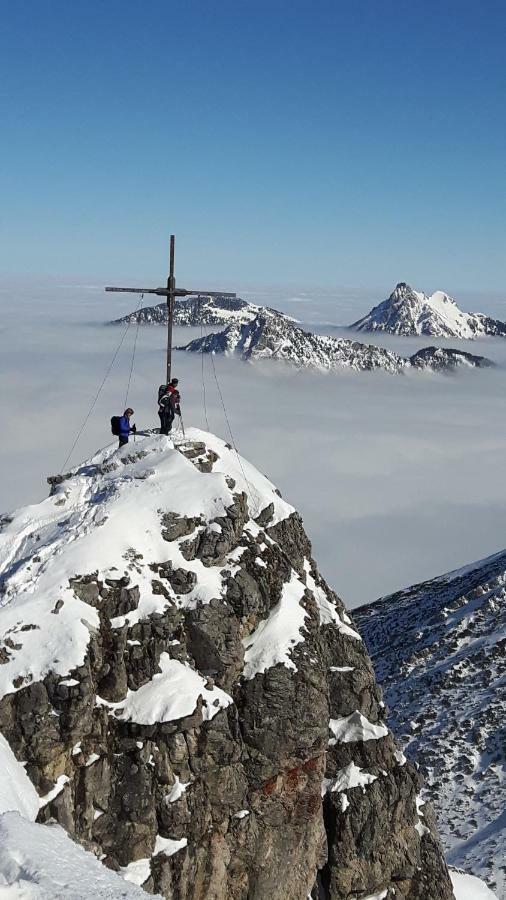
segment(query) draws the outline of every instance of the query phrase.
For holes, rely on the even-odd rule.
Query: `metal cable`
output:
[[[137,313],[137,326],[135,334],[132,356],[130,370],[126,392],[125,399],[124,409],[126,409],[128,404],[128,399],[132,376],[134,365],[136,350],[137,341],[139,332],[140,322],[140,309],[141,311],[144,295],[142,293],[139,303],[136,313]]]
[[[251,498],[253,501],[253,494],[251,486],[247,478],[243,467],[241,458],[237,449],[231,426],[226,409],[215,366],[214,359],[214,355],[211,350],[210,355],[216,386],[218,391],[229,433],[232,446],[234,450],[246,485]]]
[[[210,432],[210,428],[208,419],[206,399],[206,392],[204,370],[204,359],[203,336],[203,332],[204,326],[203,321],[201,317],[201,351],[201,374],[203,395],[204,413],[207,431]]]
[[[64,470],[67,465],[88,421],[100,394],[111,371],[118,354],[122,346],[131,324],[129,320],[104,377],[93,400],[89,410],[81,426],[65,461],[59,470],[59,474],[63,474]]]

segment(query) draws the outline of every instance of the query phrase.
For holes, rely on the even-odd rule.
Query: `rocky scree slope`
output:
[[[394,374],[401,374],[411,368],[437,371],[454,369],[460,366],[476,367],[493,366],[492,362],[487,359],[457,350],[431,347],[425,348],[407,359],[394,352],[375,346],[305,331],[283,316],[258,314],[252,321],[245,324],[233,323],[221,332],[196,339],[177,349],[193,352],[220,353],[238,356],[245,361],[267,359],[281,360],[302,367],[308,367],[324,370],[347,368],[358,371],[382,370]]]
[[[467,313],[459,309],[454,299],[442,291],[437,291],[431,295],[416,291],[407,284],[401,281],[389,297],[371,310],[368,314],[351,325],[351,329],[368,332],[381,331],[404,336],[417,335],[426,335],[444,338],[472,339],[481,336],[506,336],[506,323],[500,321],[479,313]]]
[[[398,749],[384,722],[384,708],[366,648],[340,601],[319,575],[300,517],[266,478],[216,437],[191,428],[186,442],[177,448],[167,439],[152,436],[119,450],[110,447],[60,479],[49,499],[3,518],[0,539],[2,590],[0,616],[0,749],[13,774],[18,798],[18,827],[41,828],[53,820],[129,882],[174,900],[280,900],[386,898],[449,900],[453,895],[429,805],[419,801],[420,776]],[[8,787],[0,783],[1,809],[13,809]]]
[[[506,599],[506,550],[496,555],[446,575],[399,592],[354,612],[354,617],[369,648],[390,709],[390,721],[395,733],[406,743],[405,751],[410,758],[417,759],[427,781],[423,796],[433,801],[448,862],[483,878],[496,889],[499,897],[506,898]]]
[[[265,315],[273,314],[291,320],[288,316],[266,307],[262,307],[239,298],[215,297],[197,295],[188,299],[175,299],[173,324],[177,326],[222,325],[228,325],[232,323],[246,323],[252,320],[261,312]],[[167,303],[163,302],[157,305],[141,308],[111,322],[110,324],[120,324],[131,323],[167,325],[168,320]]]

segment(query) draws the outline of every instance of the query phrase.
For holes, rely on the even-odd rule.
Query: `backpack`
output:
[[[119,436],[120,432],[120,417],[118,416],[114,416],[112,417],[111,418],[111,431],[113,435],[118,436]]]
[[[168,386],[165,384],[163,384],[159,386],[158,391],[158,402],[159,404],[162,397],[163,396],[164,396],[168,389]]]

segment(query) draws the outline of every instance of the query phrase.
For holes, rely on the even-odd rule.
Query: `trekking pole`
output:
[[[185,432],[183,419],[181,413],[179,413],[180,418],[181,422],[181,427],[183,435],[183,439],[184,438],[186,437]]]

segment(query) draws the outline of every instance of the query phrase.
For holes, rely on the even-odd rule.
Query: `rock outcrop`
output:
[[[193,429],[180,447],[153,436],[121,450],[106,449],[53,486],[49,499],[5,518],[0,539],[2,586],[0,665],[0,731],[25,770],[17,777],[22,789],[27,775],[36,791],[37,822],[57,821],[76,840],[128,880],[172,900],[256,900],[357,900],[365,897],[446,900],[454,897],[429,807],[418,800],[422,780],[398,749],[385,723],[385,710],[367,651],[340,600],[320,577],[300,517],[263,476],[219,439]]]

